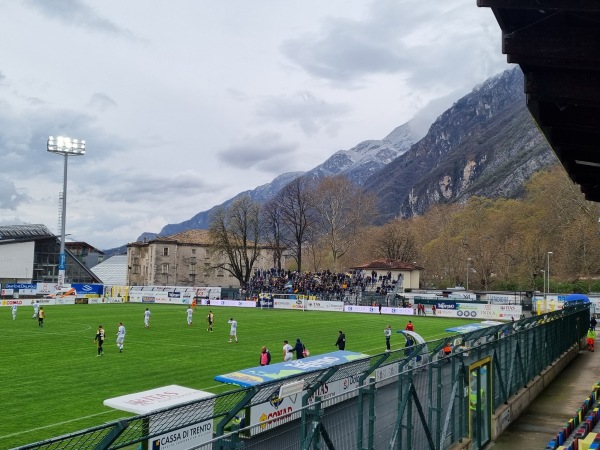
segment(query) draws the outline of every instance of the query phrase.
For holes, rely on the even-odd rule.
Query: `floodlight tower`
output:
[[[86,145],[85,140],[80,140],[62,136],[55,137],[49,136],[47,143],[47,151],[64,156],[63,183],[62,208],[61,229],[61,235],[59,261],[58,286],[59,290],[65,282],[66,260],[65,251],[65,233],[66,211],[67,185],[67,164],[69,156],[81,156],[85,154],[85,149]]]

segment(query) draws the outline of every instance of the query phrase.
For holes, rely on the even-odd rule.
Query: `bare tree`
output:
[[[265,243],[272,248],[273,262],[273,267],[279,270],[282,268],[282,260],[283,252],[285,248],[283,240],[282,222],[280,206],[275,200],[272,200],[263,205],[261,212],[261,219],[263,223],[262,227],[264,234]]]
[[[407,262],[412,262],[416,260],[418,254],[414,235],[410,226],[410,220],[397,219],[384,225],[376,230],[375,247],[379,256],[386,259],[397,260]]]
[[[313,196],[313,190],[310,181],[303,177],[299,177],[284,187],[277,195],[274,200],[279,208],[282,227],[282,240],[290,250],[292,252],[292,256],[296,262],[298,271],[302,271],[302,253],[303,247],[308,237],[309,233],[315,222]]]
[[[260,239],[261,233],[259,217],[260,206],[247,196],[242,196],[234,201],[227,209],[219,207],[212,218],[209,228],[212,243],[216,251],[222,256],[223,262],[217,264],[214,268],[220,268],[232,274],[239,282],[241,287],[246,287],[253,273],[253,267],[260,254]]]
[[[365,193],[363,189],[353,183],[343,176],[323,178],[316,187],[314,198],[315,209],[318,214],[316,218],[318,225],[315,229],[317,239],[326,246],[330,253],[334,271],[338,270],[338,259],[344,255],[357,241],[360,229],[372,221],[376,211],[374,195]]]

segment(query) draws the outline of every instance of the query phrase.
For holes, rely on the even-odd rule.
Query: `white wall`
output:
[[[32,278],[32,273],[35,242],[27,242],[7,244],[0,245],[0,278],[7,279],[28,279]]]

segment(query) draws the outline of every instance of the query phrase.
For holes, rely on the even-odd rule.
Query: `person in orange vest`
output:
[[[593,352],[594,352],[594,348],[596,333],[593,328],[590,327],[587,333],[587,339],[588,351]]]
[[[452,351],[451,343],[449,342],[447,342],[443,348],[443,353],[445,357],[450,356],[450,355]]]

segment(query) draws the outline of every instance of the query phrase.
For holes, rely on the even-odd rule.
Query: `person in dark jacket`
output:
[[[294,349],[296,353],[296,359],[301,359],[305,357],[304,355],[305,347],[303,343],[301,342],[300,338],[297,338],[296,343]]]
[[[345,349],[346,339],[345,335],[342,330],[339,330],[339,334],[337,340],[335,344],[335,346],[337,346],[339,350],[343,350]]]
[[[265,345],[261,349],[261,353],[259,358],[259,362],[260,366],[265,366],[270,364],[271,360],[271,355],[269,351]]]

